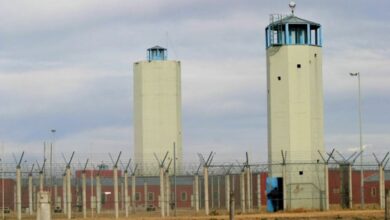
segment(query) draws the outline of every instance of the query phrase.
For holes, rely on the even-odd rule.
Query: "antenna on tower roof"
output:
[[[292,14],[293,15],[294,15],[294,11],[296,6],[296,3],[294,1],[290,1],[289,6],[291,10]]]

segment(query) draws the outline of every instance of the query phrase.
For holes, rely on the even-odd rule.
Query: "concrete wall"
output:
[[[322,53],[320,47],[303,45],[291,45],[287,46],[272,47],[267,50],[268,109],[269,143],[268,142],[270,162],[282,162],[281,150],[288,151],[287,158],[288,161],[314,161],[321,159],[317,151],[324,151],[323,136],[323,104],[322,81]],[[280,177],[280,173],[274,173]],[[300,68],[296,67],[300,64]]]
[[[270,163],[282,163],[282,158],[281,151],[287,151],[287,163],[297,163],[322,161],[318,151],[324,152],[323,133],[323,103],[322,80],[322,54],[321,47],[304,45],[285,45],[283,46],[274,46],[267,49],[268,129],[268,150]],[[287,196],[292,198],[287,204],[289,209],[304,208],[315,209],[320,208],[320,197],[321,192],[324,188],[324,168],[316,165],[289,165],[286,169],[286,175],[284,180],[286,184]],[[270,175],[274,177],[282,177],[282,166],[270,166]]]
[[[177,166],[180,169],[182,161],[182,143],[181,110],[181,81],[180,62],[176,61],[165,61],[143,61],[134,63],[134,119],[135,141],[135,155],[136,163],[139,163],[144,170],[143,174],[148,173],[147,164],[155,166],[156,162],[153,153],[156,153],[158,157],[162,158],[168,150],[172,159],[173,145],[175,141],[176,147],[176,156],[179,160]]]

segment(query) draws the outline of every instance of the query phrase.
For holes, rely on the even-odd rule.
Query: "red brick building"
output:
[[[112,170],[86,170],[87,190],[87,209],[97,203],[91,202],[91,198],[96,197],[96,175],[99,174],[102,188],[102,209],[114,209],[114,198],[113,175]],[[158,198],[160,197],[159,177],[140,177],[136,176],[136,206],[142,207],[151,205],[155,207],[159,206]],[[193,207],[193,200],[194,188],[193,184],[194,176],[177,176],[177,192],[176,199],[178,208],[189,208]],[[225,207],[225,179],[223,175],[215,176],[209,175],[209,196],[210,208]],[[379,205],[379,191],[378,170],[364,171],[365,204]],[[329,169],[329,201],[331,205],[341,205],[341,194],[342,190],[340,186],[342,177],[340,169]],[[0,179],[0,197],[4,194],[4,206],[14,210],[15,202],[15,188],[16,184],[14,179]],[[74,208],[81,207],[82,201],[82,184],[81,171],[76,171],[73,176],[72,181],[72,203]],[[352,170],[352,184],[353,204],[360,204],[360,170]],[[56,187],[57,191],[57,205],[62,207],[63,183],[62,178],[57,178],[54,182],[52,189],[52,201],[54,201],[54,193]],[[235,194],[236,206],[239,207],[240,201],[240,182],[239,175],[231,175],[231,180],[230,185]],[[29,200],[28,187],[28,178],[22,178],[22,207],[27,209]],[[120,208],[124,208],[124,189],[123,172],[118,170],[119,192],[119,204]],[[266,183],[267,173],[262,171],[260,189],[262,206],[266,206]],[[257,174],[252,174],[252,194],[253,206],[257,208],[258,184]],[[204,192],[203,177],[199,176],[199,197],[200,206],[204,208]],[[390,189],[390,170],[385,173],[386,184],[385,185],[386,189]],[[38,179],[36,175],[33,180],[34,192],[38,191]],[[131,177],[129,174],[128,185],[128,193],[130,198],[132,188],[131,185]],[[171,176],[171,195],[174,196],[174,180]],[[51,190],[47,185],[44,190]],[[0,199],[0,206],[2,206],[2,200]]]

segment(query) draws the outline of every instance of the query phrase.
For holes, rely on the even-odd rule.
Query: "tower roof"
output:
[[[167,58],[167,49],[157,45],[148,49],[147,50],[147,57],[148,61],[157,60],[166,60]]]
[[[157,45],[148,49],[146,50],[165,50],[167,49],[160,46]]]
[[[294,15],[290,15],[285,17],[284,17],[281,19],[271,22],[270,25],[290,24],[309,24],[313,26],[320,26],[320,24],[315,22],[310,21],[305,19],[300,18]]]

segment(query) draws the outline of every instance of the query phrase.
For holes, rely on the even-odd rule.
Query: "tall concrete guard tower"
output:
[[[134,117],[135,159],[144,174],[157,174],[152,172],[156,170],[157,164],[154,155],[155,154],[162,159],[168,150],[170,152],[168,157],[173,158],[173,146],[175,143],[177,161],[176,162],[177,170],[181,170],[182,158],[182,142],[181,109],[181,72],[180,61],[167,60],[167,49],[157,46],[147,49],[147,60],[143,61],[135,62],[133,67],[134,71]]]
[[[321,209],[324,202],[324,168],[319,152],[324,153],[323,132],[323,100],[322,77],[322,52],[321,25],[317,23],[300,18],[294,15],[295,2],[289,3],[293,13],[287,16],[279,15],[270,15],[270,23],[266,28],[267,83],[268,109],[268,155],[270,166],[270,176],[279,178],[282,183],[283,203],[284,209],[295,209],[299,208],[312,209]]]

